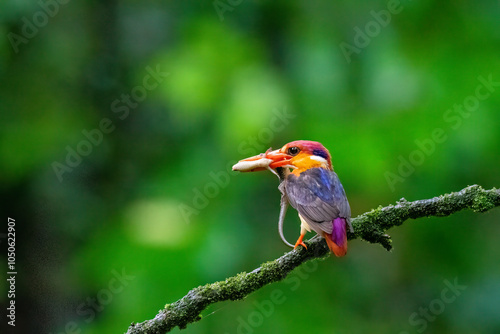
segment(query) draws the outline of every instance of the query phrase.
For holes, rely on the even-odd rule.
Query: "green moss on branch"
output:
[[[325,256],[329,254],[328,248],[322,238],[314,238],[307,242],[308,250],[301,248],[287,253],[276,260],[264,263],[258,268],[249,273],[244,272],[225,280],[197,287],[188,292],[186,296],[171,304],[167,304],[153,319],[131,325],[126,334],[164,334],[176,327],[183,329],[190,323],[200,320],[200,313],[208,306],[216,302],[241,299],[265,285],[284,279],[291,271],[301,264],[311,259]],[[349,234],[348,239],[360,238],[373,243],[379,243],[387,249],[391,249],[391,238],[384,232],[394,226],[398,226],[408,219],[414,219],[433,216],[447,216],[464,209],[470,209],[476,212],[484,212],[500,205],[500,190],[494,188],[490,190],[486,190],[475,184],[457,192],[443,195],[429,199],[410,202],[402,199],[395,204],[384,207],[380,207],[358,216],[351,221],[355,232]]]

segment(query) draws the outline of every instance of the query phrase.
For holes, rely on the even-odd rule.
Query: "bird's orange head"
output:
[[[319,142],[303,140],[297,140],[284,145],[281,149],[267,153],[266,157],[274,161],[269,165],[271,168],[282,167],[290,167],[294,168],[294,173],[299,174],[304,171],[311,168],[326,168],[330,170],[334,169],[332,168],[331,157],[329,151]]]

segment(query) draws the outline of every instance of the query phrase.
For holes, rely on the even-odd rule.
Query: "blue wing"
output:
[[[316,232],[323,231],[330,234],[332,233],[332,221],[336,218],[345,218],[351,229],[350,220],[351,213],[349,204],[343,187],[336,173],[332,171],[322,168],[312,168],[303,172],[298,176],[291,174],[287,177],[285,186],[286,194],[290,203]]]

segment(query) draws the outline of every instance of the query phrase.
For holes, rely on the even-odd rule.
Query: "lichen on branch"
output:
[[[285,254],[276,260],[264,263],[258,268],[249,273],[243,272],[225,280],[200,286],[191,290],[181,299],[171,304],[167,304],[153,319],[138,323],[132,323],[126,334],[164,334],[176,327],[183,329],[190,323],[200,320],[200,313],[208,306],[217,302],[229,300],[239,300],[267,284],[282,280],[294,269],[303,263],[311,259],[327,256],[329,251],[324,239],[316,237],[306,242],[307,250],[301,247]],[[428,199],[409,202],[404,199],[399,200],[396,204],[378,208],[360,215],[352,219],[354,232],[348,234],[348,239],[355,239],[360,238],[372,243],[380,243],[386,250],[391,250],[391,238],[384,232],[392,227],[401,225],[405,220],[436,216],[447,216],[464,209],[470,209],[476,212],[485,212],[500,205],[500,189],[485,190],[477,185],[473,185],[456,192]]]

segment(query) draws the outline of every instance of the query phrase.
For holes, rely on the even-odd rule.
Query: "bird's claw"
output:
[[[296,249],[299,245],[304,247],[307,251],[307,247],[306,245],[303,241],[304,234],[303,236],[302,233],[295,244],[294,249]]]
[[[294,249],[297,249],[298,246],[303,246],[307,251],[307,247],[306,245],[302,240],[301,242],[297,242],[294,247]]]

